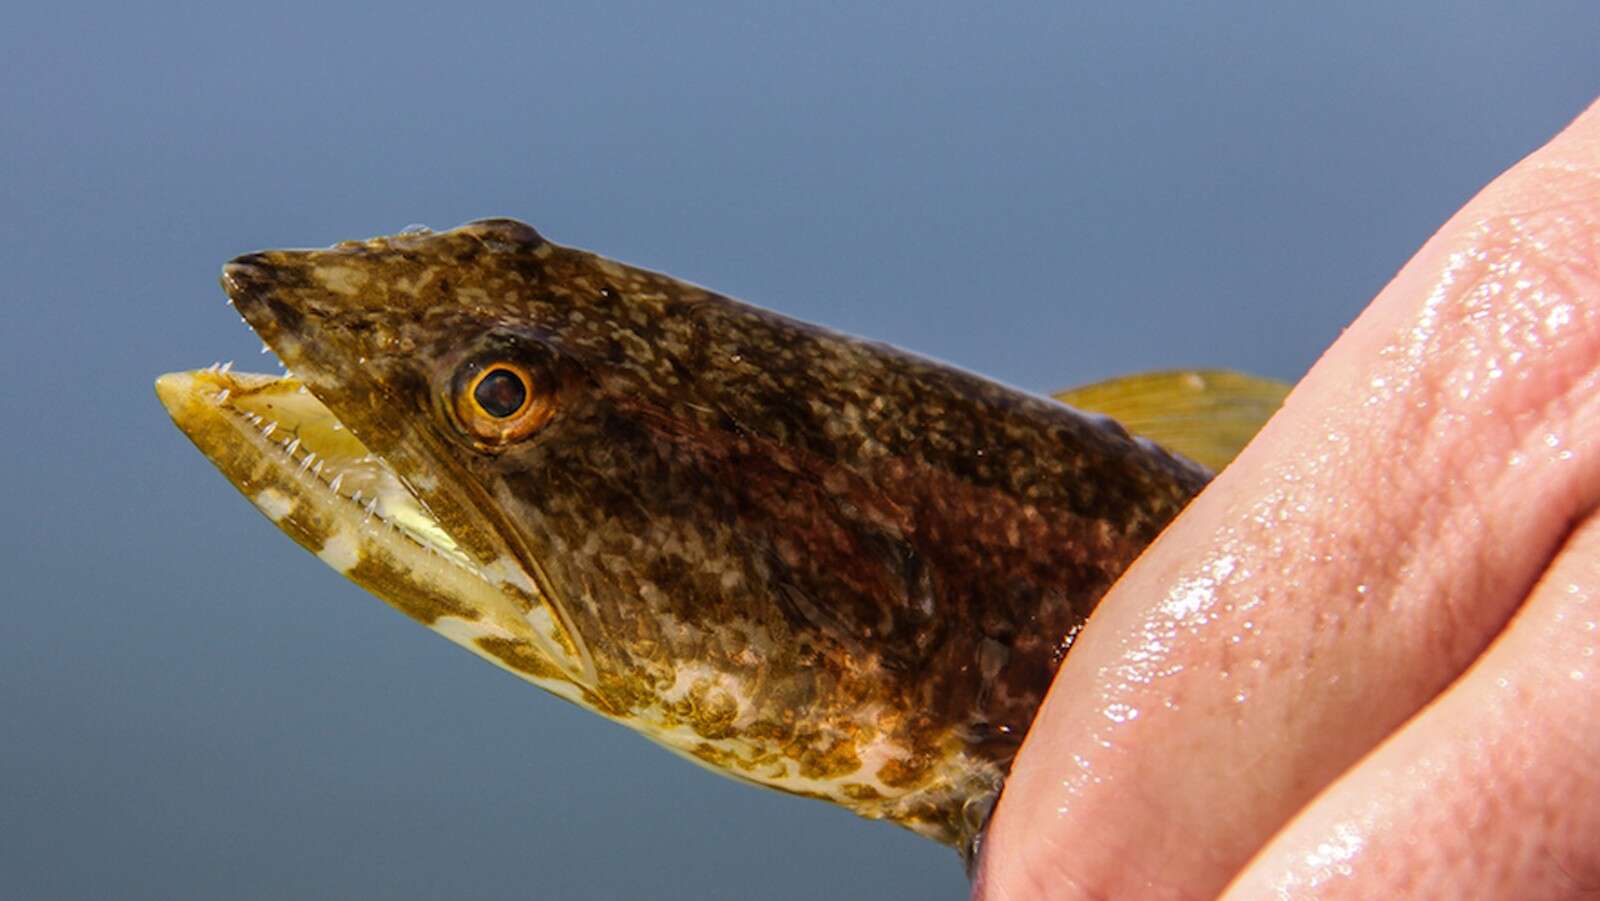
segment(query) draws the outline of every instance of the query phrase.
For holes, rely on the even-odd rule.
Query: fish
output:
[[[415,620],[495,665],[721,774],[895,823],[971,856],[1039,703],[1102,594],[1283,400],[1283,384],[1222,371],[1155,373],[1043,398],[898,348],[798,321],[655,272],[554,243],[516,219],[484,219],[442,232],[420,229],[318,249],[253,252],[227,262],[220,281],[231,304],[288,370],[280,376],[235,372],[230,365],[160,376],[156,392],[178,428],[271,523],[334,569]]]

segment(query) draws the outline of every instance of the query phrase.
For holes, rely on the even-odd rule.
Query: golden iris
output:
[[[457,416],[464,428],[475,438],[492,445],[502,445],[528,436],[549,420],[554,411],[547,391],[540,391],[541,387],[526,368],[512,361],[497,361],[484,366],[469,378],[457,393],[455,404]]]

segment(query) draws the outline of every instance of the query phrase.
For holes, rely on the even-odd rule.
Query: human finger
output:
[[[1591,517],[1575,532],[1506,631],[1461,680],[1320,797],[1268,845],[1230,889],[1228,897],[1334,898],[1412,897],[1559,898],[1600,891],[1600,652],[1600,517]]]
[[[1014,766],[986,841],[977,892],[981,897],[1014,899],[1089,894],[1187,897],[1213,895],[1311,797],[1418,710],[1467,667],[1505,623],[1574,522],[1600,498],[1600,297],[1596,247],[1600,229],[1600,108],[1593,108],[1547,145],[1491,184],[1433,237],[1308,375],[1255,443],[1160,538],[1109,593],[1063,666]]]

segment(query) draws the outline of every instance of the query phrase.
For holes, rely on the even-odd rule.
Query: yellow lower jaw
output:
[[[374,455],[296,380],[289,378],[277,378],[256,386],[244,386],[229,399],[231,406],[260,428],[282,432],[278,440],[286,447],[291,434],[301,442],[292,454],[328,484],[330,491],[351,500],[372,515],[407,532],[420,543],[470,568],[471,560],[385,464]]]
[[[486,578],[384,466],[295,380],[254,374],[198,371],[161,376],[156,391],[176,424],[233,485],[281,530],[330,566],[401,611],[475,653],[559,695],[577,701],[583,692],[551,657],[552,638],[539,632],[523,602]]]

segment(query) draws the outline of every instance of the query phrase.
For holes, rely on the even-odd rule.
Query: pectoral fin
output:
[[[1291,386],[1279,381],[1226,370],[1152,371],[1113,379],[1057,393],[1053,396],[1067,405],[1113,417],[1133,432],[1216,471],[1227,465],[1280,406]]]

